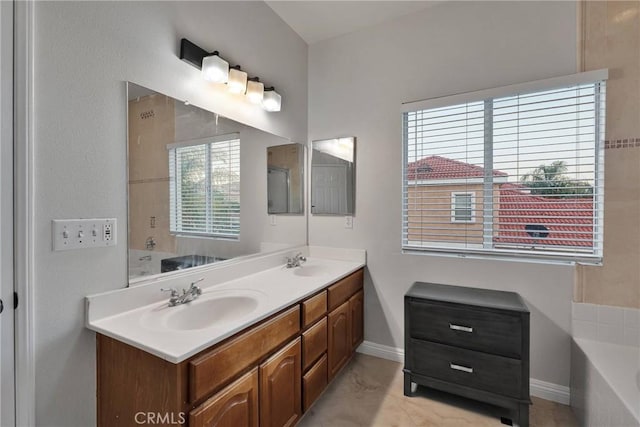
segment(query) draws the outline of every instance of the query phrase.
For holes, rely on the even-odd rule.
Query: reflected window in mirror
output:
[[[311,180],[311,213],[323,215],[353,215],[355,211],[355,137],[347,137],[312,141]]]
[[[174,234],[193,235],[221,238],[239,239],[240,230],[240,140],[238,132],[214,137],[175,143],[168,145],[169,152],[170,216],[170,232]]]

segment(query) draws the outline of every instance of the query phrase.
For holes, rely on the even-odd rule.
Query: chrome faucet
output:
[[[287,257],[286,269],[287,268],[291,268],[300,267],[302,263],[306,262],[306,257],[303,256],[302,253],[298,253],[293,257]]]
[[[202,289],[195,284],[199,283],[205,279],[201,278],[191,283],[189,289],[183,289],[181,294],[177,289],[173,288],[165,289],[161,289],[161,291],[166,292],[170,292],[170,298],[168,304],[171,307],[178,305],[184,304],[192,301],[198,298],[202,293]]]

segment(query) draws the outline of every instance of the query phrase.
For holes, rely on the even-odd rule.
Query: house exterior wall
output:
[[[473,246],[481,247],[483,242],[483,225],[484,215],[483,210],[484,190],[482,184],[450,183],[452,184],[420,185],[408,187],[407,203],[408,235],[409,242],[416,242],[442,244],[466,243]],[[474,218],[473,222],[453,222],[452,215],[453,193],[474,193],[474,203],[473,208]],[[493,185],[494,222],[497,218],[499,205],[499,185]],[[442,229],[440,230],[426,230],[430,227]],[[493,232],[497,232],[496,227]]]

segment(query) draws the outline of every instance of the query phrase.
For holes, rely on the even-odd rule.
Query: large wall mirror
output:
[[[268,204],[267,208],[269,214],[302,214],[304,211],[304,177],[303,173],[304,157],[304,144],[292,144],[282,145],[267,148],[267,186]]]
[[[306,217],[298,216],[281,218],[275,227],[270,221],[267,210],[268,200],[268,147],[284,147],[299,146],[286,139],[254,128],[132,83],[128,83],[128,207],[129,283],[134,284],[154,275],[221,262],[242,256],[299,245],[306,244]],[[290,193],[286,207],[294,209],[303,205],[301,190],[303,186],[302,161],[288,166]]]
[[[353,215],[355,211],[355,137],[349,137],[312,141],[311,180],[311,213],[325,215]]]

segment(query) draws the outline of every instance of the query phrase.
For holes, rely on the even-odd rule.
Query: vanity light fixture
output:
[[[229,76],[229,63],[220,57],[218,51],[214,51],[211,55],[204,57],[202,61],[202,75],[205,80],[215,83],[227,83]]]
[[[246,94],[247,100],[254,104],[261,105],[264,110],[271,112],[281,111],[281,95],[275,91],[273,87],[265,88],[263,84],[258,77],[248,78],[248,74],[238,65],[229,68],[229,62],[222,58],[218,51],[209,52],[201,48],[188,40],[183,38],[181,41],[180,52],[180,59],[201,70],[204,79],[211,82],[227,84],[228,91],[237,94]]]
[[[237,65],[229,69],[228,88],[229,92],[234,93],[240,94],[244,94],[246,90],[247,86],[247,78],[248,76],[246,72],[242,71],[240,65]]]
[[[269,87],[264,89],[264,93],[262,101],[262,105],[265,110],[269,112],[277,112],[281,111],[281,95],[277,93],[273,87]]]
[[[249,101],[254,104],[261,104],[264,94],[264,84],[260,82],[258,77],[254,77],[249,79],[247,83],[246,95]]]

